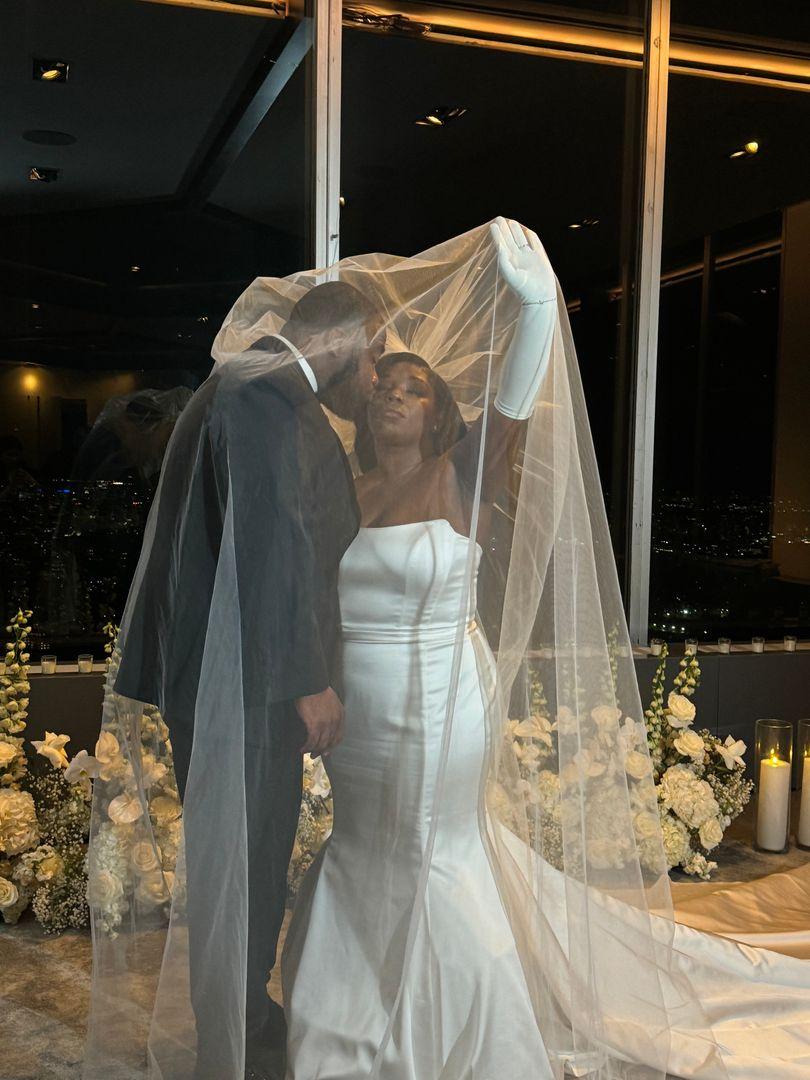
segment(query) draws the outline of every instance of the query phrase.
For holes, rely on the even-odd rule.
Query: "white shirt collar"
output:
[[[318,384],[316,376],[310,364],[296,346],[281,334],[275,333],[269,336],[271,336],[286,346],[295,358],[311,387],[314,393],[318,393]]]

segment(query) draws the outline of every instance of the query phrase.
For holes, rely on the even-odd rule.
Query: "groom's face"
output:
[[[341,351],[344,366],[340,375],[320,396],[322,401],[333,411],[343,418],[353,420],[363,410],[373,394],[377,382],[376,365],[384,349],[385,334],[375,326],[358,326],[343,339]]]

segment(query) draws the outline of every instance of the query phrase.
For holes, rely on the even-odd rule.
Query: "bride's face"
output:
[[[398,446],[421,445],[423,456],[428,456],[433,452],[431,435],[435,420],[435,395],[427,374],[419,365],[405,361],[395,364],[378,374],[378,381],[368,408],[369,426],[376,442]]]

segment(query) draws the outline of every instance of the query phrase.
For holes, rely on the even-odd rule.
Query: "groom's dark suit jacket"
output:
[[[208,625],[219,553],[234,550],[237,577],[244,704],[254,726],[272,721],[273,707],[337,684],[339,659],[338,569],[341,558],[358,531],[359,517],[348,460],[300,366],[292,361],[250,377],[226,365],[214,372],[191,400],[178,421],[165,458],[158,497],[149,522],[155,534],[148,556],[142,556],[142,580],[134,582],[115,690],[126,696],[159,706],[171,731],[181,727],[190,736],[205,644],[216,653],[217,635],[231,633],[227,626]],[[233,538],[231,542],[227,506],[232,505]],[[261,731],[247,731],[247,740],[261,739]]]

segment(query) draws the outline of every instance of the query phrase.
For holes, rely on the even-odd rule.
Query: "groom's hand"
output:
[[[323,692],[313,695],[302,697],[295,700],[295,707],[307,731],[307,740],[301,749],[303,753],[309,753],[315,757],[334,748],[342,740],[344,711],[341,701],[333,689],[329,687]]]

